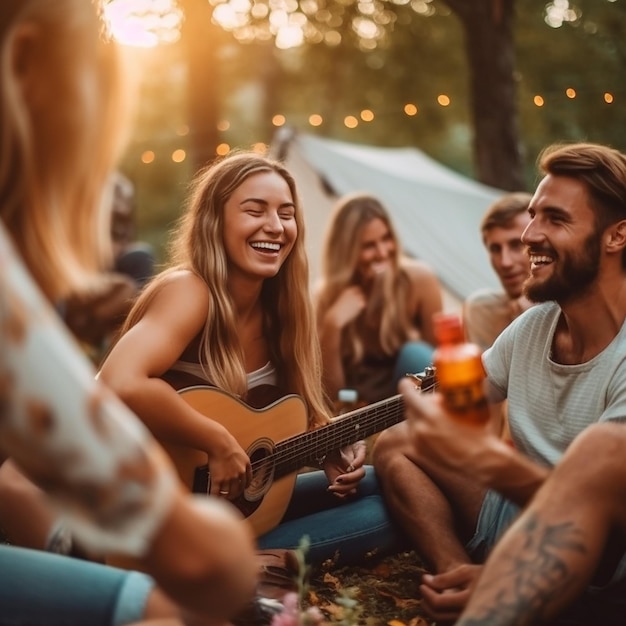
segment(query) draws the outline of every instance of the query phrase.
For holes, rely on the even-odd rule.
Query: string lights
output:
[[[325,120],[321,114],[316,113],[310,114],[295,114],[289,117],[283,114],[276,114],[272,117],[271,124],[278,129],[288,123],[295,127],[301,127],[303,123],[315,128],[323,126]],[[344,126],[348,129],[356,129],[360,124],[375,122],[377,118],[385,117],[382,113],[377,114],[370,109],[363,109],[359,113],[346,115],[343,120]],[[187,153],[183,148],[176,148],[166,157],[177,164],[186,161]],[[154,163],[157,157],[153,150],[149,149],[142,152],[140,156],[141,162],[147,165]],[[401,110],[408,117],[416,117],[420,111],[417,105],[413,103],[406,103]],[[452,106],[452,99],[447,94],[439,94],[436,99],[440,107],[445,108]],[[532,102],[537,109],[546,106],[546,96],[536,93],[532,98]],[[562,92],[568,100],[574,100],[580,95],[574,87],[568,87]],[[601,96],[604,103],[611,106],[615,101],[615,94],[606,90]],[[231,147],[228,143],[224,142],[217,146],[216,155],[225,155],[230,151]],[[221,132],[227,132],[231,127],[230,120],[222,119],[217,124],[217,129]],[[189,127],[183,124],[175,133],[181,137],[189,134]],[[262,152],[266,150],[265,144],[254,144],[253,149]],[[552,100],[554,94],[550,94]]]
[[[319,43],[322,39],[330,46],[338,45],[342,40],[330,11],[321,8],[312,0],[283,0],[267,3],[244,0],[208,0],[214,6],[213,19],[226,30],[234,33],[238,41],[252,41],[258,38],[273,37],[276,47],[283,49],[301,46],[305,40]],[[179,0],[108,0],[105,6],[105,13],[112,35],[123,44],[142,47],[151,47],[178,41],[184,16]],[[387,10],[377,11],[374,2],[365,0],[358,3],[358,14],[352,21],[352,28],[359,36],[361,50],[373,50],[384,33],[384,26],[391,17]],[[561,28],[565,23],[582,24],[583,16],[581,9],[572,0],[549,0],[544,9],[545,23],[553,29]],[[342,125],[351,130],[357,128],[362,124],[373,123],[387,115],[397,115],[397,111],[374,111],[365,108],[361,112],[345,114]],[[321,113],[313,113],[290,115],[289,124],[295,127],[309,126],[316,129],[326,123]],[[413,10],[424,17],[436,13],[433,0],[411,0]],[[554,101],[555,92],[546,94],[538,93],[529,96],[533,105],[540,110]],[[140,156],[141,163],[148,165],[163,157],[152,149],[145,149]],[[175,163],[183,163],[187,157],[186,149],[177,147],[166,157]],[[408,118],[418,116],[420,111],[415,103],[406,103],[401,110]],[[452,99],[446,94],[437,94],[436,103],[444,109],[453,105]],[[278,128],[288,123],[286,114],[277,113],[271,120],[272,125]],[[600,97],[609,106],[615,102],[615,92],[604,91]],[[216,129],[223,134],[231,128],[230,120],[220,120]],[[564,91],[566,99],[575,100],[579,95],[576,89],[570,86]],[[221,143],[216,149],[217,155],[226,154],[230,149],[229,143]],[[188,126],[182,126],[175,131],[179,137],[186,137],[190,132]],[[406,4],[409,0],[391,0],[396,4]]]

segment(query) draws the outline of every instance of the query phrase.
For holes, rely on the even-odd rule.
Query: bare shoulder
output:
[[[473,292],[465,299],[464,306],[468,308],[477,309],[485,309],[495,307],[501,308],[509,306],[509,300],[505,293],[488,288],[482,288]]]
[[[155,292],[153,303],[150,308],[161,310],[166,309],[170,310],[175,309],[178,316],[193,316],[199,314],[205,317],[208,308],[210,295],[208,286],[202,278],[190,270],[176,270],[160,276],[158,287]]]
[[[430,282],[438,282],[438,279],[432,267],[426,262],[420,259],[406,258],[401,263],[401,267],[406,273],[413,284],[418,283],[422,283],[426,280]]]
[[[208,287],[206,283],[202,278],[192,271],[188,269],[177,269],[164,274],[164,284],[169,285],[176,285],[180,287],[203,291],[208,291]]]

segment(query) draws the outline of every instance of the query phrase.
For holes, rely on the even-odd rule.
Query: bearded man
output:
[[[390,508],[434,573],[423,577],[421,588],[425,605],[438,622],[454,620],[466,604],[487,555],[524,505],[528,504],[573,441],[586,428],[599,422],[621,423],[626,419],[626,154],[592,143],[550,146],[538,159],[543,176],[529,205],[530,222],[522,236],[530,261],[530,275],[523,289],[527,298],[538,303],[512,322],[483,356],[491,401],[507,401],[513,448],[488,429],[460,423],[445,412],[438,394],[418,394],[407,381],[400,383],[406,402],[407,421],[392,428],[379,437],[373,456]],[[585,537],[566,521],[540,534],[530,523],[524,546],[537,552],[536,570],[517,580],[518,588],[508,595],[496,596],[503,601],[481,619],[475,613],[462,624],[539,624],[564,606],[553,601],[572,583],[572,572],[555,557],[554,547],[559,545],[585,552]],[[611,553],[601,585],[626,578],[624,544]],[[552,601],[551,613],[536,611],[528,622],[517,618],[516,602],[530,599],[545,607]],[[548,562],[550,577],[531,576]],[[523,559],[511,557],[512,568]]]

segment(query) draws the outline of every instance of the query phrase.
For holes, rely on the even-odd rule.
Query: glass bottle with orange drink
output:
[[[445,407],[454,417],[467,423],[482,424],[490,420],[489,408],[484,388],[484,382],[486,375],[482,362],[482,352],[478,345],[466,341],[461,320],[457,314],[441,313],[435,316],[434,322],[437,347],[433,355],[433,363],[435,367],[438,390],[443,394]]]

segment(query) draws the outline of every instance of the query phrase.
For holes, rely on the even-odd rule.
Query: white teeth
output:
[[[548,256],[547,256],[530,255],[530,262],[533,264],[547,264],[552,262],[552,258]]]
[[[273,251],[279,251],[281,246],[277,243],[265,242],[254,242],[250,244],[253,248],[261,249],[265,249]]]

